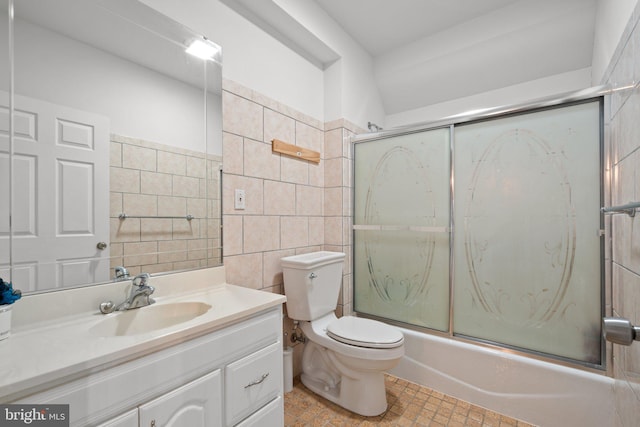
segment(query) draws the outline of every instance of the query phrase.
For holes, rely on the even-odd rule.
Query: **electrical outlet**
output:
[[[245,190],[241,189],[235,189],[235,201],[234,203],[235,209],[240,210],[244,210],[245,208]]]

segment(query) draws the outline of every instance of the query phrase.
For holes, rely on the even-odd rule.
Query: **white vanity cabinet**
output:
[[[172,426],[209,427],[240,425],[247,426],[283,426],[283,400],[282,319],[281,304],[243,319],[237,319],[204,335],[188,337],[186,330],[185,337],[172,345],[161,348],[145,348],[142,356],[119,363],[115,360],[107,363],[108,368],[95,370],[66,383],[21,399],[12,403],[47,404],[70,404],[70,426],[129,427],[168,427]]]

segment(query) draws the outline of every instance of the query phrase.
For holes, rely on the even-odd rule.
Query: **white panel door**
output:
[[[216,427],[222,425],[222,386],[220,369],[215,371],[139,407],[139,419],[141,427]]]
[[[26,97],[15,96],[13,181],[14,193],[12,210],[13,254],[13,280],[25,292],[107,280],[109,276],[109,248],[98,249],[98,242],[108,242],[109,234],[109,121],[106,117]],[[8,163],[8,120],[0,118],[0,162],[3,172]],[[8,225],[0,221],[0,259],[8,261]],[[0,197],[8,197],[8,171],[3,173],[0,188]],[[0,93],[0,115],[8,116],[7,94]],[[6,212],[0,211],[0,217],[5,218]]]

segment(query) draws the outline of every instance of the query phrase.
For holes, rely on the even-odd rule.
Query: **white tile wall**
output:
[[[349,179],[344,179],[345,166],[350,167],[344,153],[349,153],[347,135],[357,129],[351,124],[342,120],[324,124],[226,79],[223,85],[223,131],[224,183],[223,194],[224,216],[224,247],[227,281],[235,284],[283,293],[282,269],[280,265],[281,257],[324,249],[350,252],[350,232],[344,230],[344,223],[349,224],[349,209],[344,206],[350,194]],[[271,152],[271,142],[274,138],[322,153],[320,164]],[[351,312],[350,282],[350,267],[346,266],[343,284],[349,296],[341,296],[337,310],[338,314]],[[235,189],[244,189],[246,194],[246,206],[244,210],[235,210],[233,201]]]
[[[143,272],[155,272],[217,265],[219,261],[220,232],[215,217],[221,216],[216,210],[219,205],[219,191],[215,188],[218,184],[217,173],[207,182],[210,186],[209,201],[212,208],[207,213],[206,169],[207,161],[204,154],[112,134],[110,157],[110,210],[111,266],[126,265],[131,275]],[[123,213],[134,216],[183,216],[190,214],[197,218],[191,221],[184,219],[147,219],[129,218],[125,220],[118,219],[118,214]],[[216,168],[220,161],[219,157],[209,156],[210,166]]]
[[[640,87],[630,90],[618,92],[611,96],[610,109],[606,122],[608,133],[605,139],[610,149],[608,156],[611,176],[611,204],[617,205],[640,200],[640,113]],[[611,216],[611,255],[607,269],[611,274],[611,309],[613,315],[628,318],[636,325],[640,324],[640,215],[633,218],[623,214]],[[640,422],[640,343],[636,342],[632,346],[609,345],[610,353],[608,359],[613,365],[610,370],[615,378],[614,397],[616,413],[613,425],[624,427],[638,426]],[[619,45],[605,76],[605,82],[617,87],[640,82],[640,28],[637,24],[640,16],[640,4],[636,9]]]

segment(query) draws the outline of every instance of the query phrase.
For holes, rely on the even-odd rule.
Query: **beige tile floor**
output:
[[[388,405],[387,412],[375,417],[365,417],[354,414],[311,392],[296,377],[292,392],[285,394],[285,426],[398,426],[497,427],[530,427],[531,425],[472,404],[462,401],[408,381],[388,375],[385,377]]]

